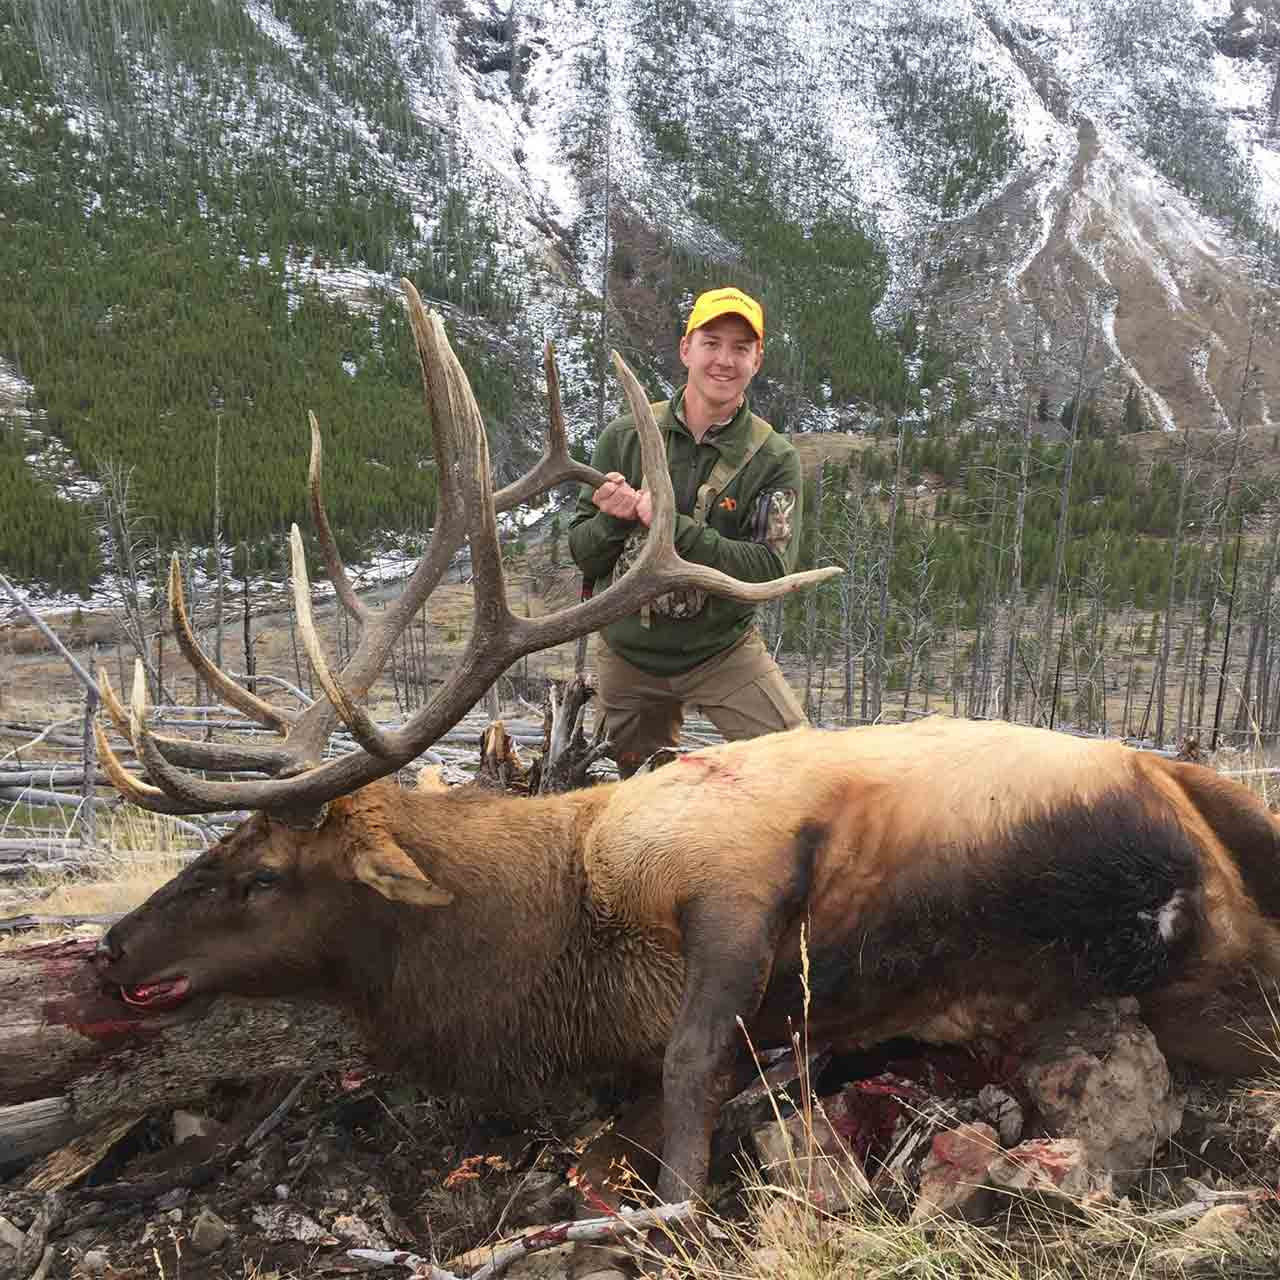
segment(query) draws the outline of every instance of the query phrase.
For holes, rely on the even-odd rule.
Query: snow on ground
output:
[[[1188,359],[1188,364],[1206,400],[1212,408],[1216,426],[1223,429],[1231,427],[1230,418],[1217,396],[1208,378],[1209,363],[1213,348],[1222,344],[1211,335]]]
[[[33,385],[21,376],[16,367],[0,358],[0,416],[19,417],[28,417],[27,402],[29,396],[34,390]]]
[[[265,37],[298,59],[306,58],[306,47],[288,25],[276,17],[268,0],[242,0],[246,12]]]

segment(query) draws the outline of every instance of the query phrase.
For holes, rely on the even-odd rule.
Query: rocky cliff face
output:
[[[710,16],[680,2],[633,5],[520,4],[504,14],[461,13],[439,51],[465,133],[503,174],[543,260],[594,300],[603,290],[603,151],[610,151],[615,259],[657,231],[692,253],[775,280],[787,266],[717,212],[716,186],[767,202],[804,230],[830,215],[854,220],[883,252],[883,291],[875,299],[875,319],[885,329],[913,308],[926,334],[955,351],[973,391],[959,406],[978,418],[1012,411],[1031,384],[1057,406],[1081,387],[1117,410],[1133,388],[1152,426],[1270,423],[1274,356],[1271,277],[1280,175],[1276,136],[1278,12],[1273,4],[1246,7],[1223,0],[952,0],[944,5],[877,0],[855,6],[805,0],[775,8],[736,2]],[[810,395],[802,425],[855,424],[878,397]],[[659,323],[619,280],[614,296],[621,324],[642,331]],[[787,318],[824,298],[782,299]],[[735,169],[724,157],[735,149],[750,155],[750,165]],[[943,379],[934,396],[955,396],[956,379]]]

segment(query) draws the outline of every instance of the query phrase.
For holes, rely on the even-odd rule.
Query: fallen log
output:
[[[321,1069],[369,1070],[356,1030],[337,1012],[316,1002],[236,999],[196,1000],[173,1011],[148,1013],[127,1006],[115,993],[101,989],[90,961],[95,942],[75,940],[0,952],[0,1165],[37,1154],[120,1113],[197,1104],[216,1081],[307,1073]]]
[[[0,935],[21,933],[49,927],[75,928],[84,925],[109,925],[121,918],[122,913],[96,914],[68,914],[46,915],[26,913],[0,919]]]

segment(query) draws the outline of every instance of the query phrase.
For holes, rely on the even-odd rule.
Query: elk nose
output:
[[[123,956],[123,948],[113,935],[113,931],[109,930],[99,941],[93,954],[94,961],[100,967],[118,961]]]

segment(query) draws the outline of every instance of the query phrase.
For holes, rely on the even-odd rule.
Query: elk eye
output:
[[[280,883],[282,877],[278,872],[268,869],[261,869],[254,874],[250,883],[251,887],[256,888],[273,887]]]

